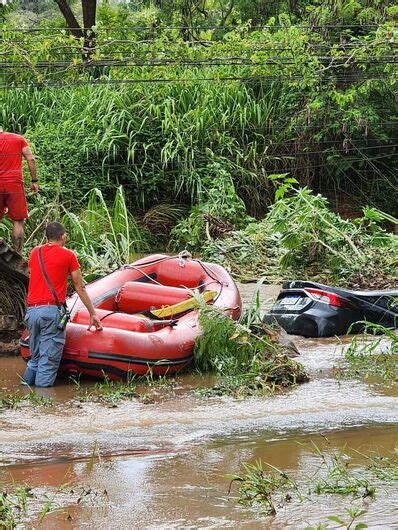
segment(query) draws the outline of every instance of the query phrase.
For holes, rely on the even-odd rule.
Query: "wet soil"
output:
[[[37,527],[43,504],[50,499],[51,507],[39,526],[46,529],[97,528],[101,526],[108,529],[285,528],[297,529],[325,521],[330,514],[347,518],[346,509],[353,505],[363,507],[367,512],[359,519],[373,528],[398,528],[398,505],[397,484],[378,483],[376,499],[355,499],[341,495],[320,495],[310,500],[294,501],[281,508],[274,517],[265,516],[236,504],[236,487],[228,496],[229,482],[227,474],[242,473],[242,462],[267,461],[303,481],[309,480],[320,463],[310,443],[325,444],[325,436],[333,448],[346,446],[364,453],[374,451],[385,455],[396,448],[398,431],[398,384],[385,385],[374,379],[337,379],[333,367],[341,356],[341,347],[350,340],[345,337],[339,345],[335,338],[319,340],[296,338],[295,342],[301,352],[301,361],[310,373],[310,382],[277,395],[239,400],[226,397],[202,398],[193,391],[195,387],[213,384],[211,379],[188,374],[178,377],[175,388],[160,389],[157,398],[146,404],[141,400],[121,401],[116,408],[99,403],[78,402],[76,385],[61,382],[52,389],[42,390],[42,394],[53,399],[53,405],[46,407],[23,406],[0,413],[0,482],[7,488],[26,483],[32,487],[37,499],[30,501],[25,527]],[[16,389],[25,364],[18,358],[1,358],[0,388]],[[269,285],[261,292],[264,302],[279,290]],[[251,298],[254,285],[240,286],[245,302]],[[365,467],[359,457],[355,465]],[[94,383],[84,382],[83,387],[90,387]]]

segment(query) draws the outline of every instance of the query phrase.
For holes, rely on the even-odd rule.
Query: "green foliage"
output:
[[[319,523],[315,526],[307,526],[304,530],[324,530],[329,528],[335,528],[335,524],[331,527],[328,522],[337,523],[339,526],[339,528],[344,528],[354,530],[361,530],[369,527],[365,523],[361,522],[355,522],[358,518],[365,514],[366,514],[366,510],[356,507],[351,508],[344,510],[348,516],[348,521],[345,516],[344,519],[342,517],[334,515],[327,517],[327,523]]]
[[[327,439],[325,445],[319,446],[312,441],[309,447],[316,457],[311,460],[313,469],[305,477],[296,477],[266,462],[258,461],[254,464],[248,463],[243,463],[242,474],[229,476],[231,480],[230,490],[233,483],[238,484],[238,502],[268,515],[276,515],[278,510],[290,502],[303,500],[317,502],[315,495],[340,495],[363,499],[374,500],[378,488],[386,482],[393,483],[397,478],[397,454],[393,453],[384,456],[360,453],[354,450],[337,450],[332,447]],[[354,506],[345,511],[349,516],[348,522],[336,515],[329,516],[327,520],[338,524],[345,528],[366,528],[366,524],[357,522],[357,526],[352,526],[355,521],[367,512]],[[320,530],[329,527],[327,523],[320,523],[316,526],[307,526],[306,530]],[[353,464],[353,458],[351,453],[362,458],[365,465]]]
[[[95,48],[90,63],[82,61],[82,41],[72,35],[50,1],[20,5],[3,23],[0,50],[6,67],[0,70],[0,84],[9,88],[0,92],[0,123],[6,129],[25,134],[35,151],[45,199],[36,199],[28,225],[29,245],[41,239],[35,224],[61,215],[66,208],[82,260],[92,269],[100,261],[98,269],[104,271],[136,251],[144,238],[130,215],[130,230],[113,231],[101,200],[96,200],[102,232],[90,227],[90,215],[80,214],[82,198],[94,188],[99,189],[109,210],[117,188],[123,185],[125,205],[130,213],[144,214],[143,225],[152,230],[154,247],[172,231],[172,246],[186,246],[228,265],[247,281],[265,274],[270,282],[294,271],[358,286],[369,282],[379,269],[377,284],[384,286],[395,281],[394,240],[382,234],[375,224],[394,222],[397,203],[396,136],[397,113],[396,94],[397,66],[392,54],[396,37],[394,27],[396,9],[377,0],[347,0],[332,3],[276,2],[213,0],[129,4],[99,3]],[[325,200],[309,193],[305,185],[330,196],[355,198],[353,209],[365,203],[370,205],[361,221],[345,221],[328,211]],[[273,201],[276,189],[276,204],[262,223],[251,223],[248,215],[263,216]],[[20,33],[19,26],[29,27],[32,12],[41,31]],[[289,197],[290,186],[296,182],[303,188],[296,197]],[[115,241],[115,234],[122,234],[120,247]],[[91,236],[98,241],[83,247]],[[379,207],[388,212],[380,217]]]
[[[318,494],[332,494],[345,495],[352,494],[356,497],[369,497],[373,498],[377,489],[370,483],[368,479],[355,473],[349,466],[349,460],[345,451],[331,451],[325,456],[316,445],[316,454],[319,455],[326,470],[326,474],[319,479],[315,484],[311,486],[311,492]]]
[[[32,389],[26,394],[22,394],[19,392],[7,393],[2,391],[0,395],[0,411],[8,409],[13,409],[18,407],[22,405],[30,405],[34,407],[45,406],[51,406],[53,403],[51,399],[42,396],[38,396]]]
[[[383,383],[389,383],[398,382],[398,335],[393,331],[383,326],[369,323],[365,323],[365,335],[353,337],[348,346],[343,349],[344,360],[347,366],[340,366],[340,373],[346,376],[355,376],[360,375],[366,377],[375,376],[382,379]]]
[[[228,223],[228,230],[244,227],[250,219],[246,213],[245,205],[236,193],[231,176],[219,163],[213,163],[203,170],[204,177],[200,178],[201,188],[197,205],[193,206],[188,217],[178,223],[172,231],[172,240],[171,245],[176,249],[183,247],[189,250],[199,251],[206,240],[212,240],[211,228],[214,222]]]
[[[202,333],[195,343],[194,354],[194,361],[196,368],[203,372],[217,374],[219,381],[215,388],[207,392],[211,394],[231,394],[237,396],[241,396],[267,393],[276,389],[307,381],[308,378],[302,365],[291,359],[285,352],[284,348],[275,341],[274,334],[267,328],[260,329],[252,324],[252,329],[226,316],[221,310],[210,306],[202,306],[200,311],[199,321],[202,329]]]
[[[110,208],[105,201],[101,191],[97,189],[93,189],[88,196],[87,208],[78,214],[66,210],[62,222],[68,229],[70,236],[70,245],[77,253],[84,267],[96,275],[107,272],[113,268],[129,263],[133,260],[133,256],[147,248],[144,234],[127,208],[122,187],[119,187],[116,192],[114,203]]]
[[[395,93],[396,68],[390,52],[394,43],[393,12],[376,1],[351,1],[309,5],[299,2],[229,2],[221,0],[200,8],[196,2],[163,3],[155,9],[151,3],[131,6],[100,3],[96,33],[97,48],[91,65],[82,63],[81,43],[67,32],[52,31],[53,27],[62,27],[58,20],[42,21],[41,32],[20,35],[11,22],[3,32],[0,52],[5,54],[8,67],[2,70],[1,80],[10,87],[23,83],[24,90],[10,89],[0,94],[0,120],[5,128],[27,134],[38,154],[40,179],[49,183],[62,178],[61,197],[77,198],[96,186],[110,199],[115,185],[125,184],[127,203],[146,209],[158,202],[202,203],[202,180],[210,164],[216,162],[230,174],[238,196],[244,200],[250,214],[262,214],[270,203],[273,189],[266,175],[288,172],[299,181],[329,193],[337,189],[358,197],[358,203],[370,197],[373,202],[393,212],[397,205],[393,193],[398,183],[394,164],[397,109]],[[187,25],[229,23],[232,29],[211,29],[173,30],[164,28],[165,23]],[[98,83],[129,81],[127,86],[75,86],[94,81]],[[360,27],[332,29],[338,23],[356,24]],[[244,77],[241,82],[217,82],[230,77]],[[113,26],[130,26],[130,30],[107,30]],[[257,22],[269,24],[265,29],[253,27]],[[330,24],[328,28],[318,29],[317,24]],[[65,84],[61,89],[51,86]]]
[[[94,187],[100,187],[107,191],[108,179],[102,170],[102,161],[98,158],[96,138],[86,134],[85,130],[76,126],[75,120],[71,121],[60,117],[61,123],[51,123],[45,122],[37,124],[32,131],[27,134],[33,150],[37,154],[38,174],[41,183],[54,187],[58,186],[63,200],[79,200]]]
[[[13,493],[9,493],[4,490],[0,492],[0,528],[4,530],[12,530],[17,527],[21,521],[21,519],[27,512],[27,504],[28,498],[34,497],[33,496],[31,488],[26,485],[18,486]]]
[[[257,461],[255,464],[243,463],[243,474],[229,476],[231,483],[236,482],[239,484],[239,502],[240,504],[254,508],[267,515],[275,515],[278,508],[291,500],[291,490],[297,491],[297,487],[293,480],[283,471],[268,463]]]
[[[398,245],[398,237],[382,229],[375,218],[371,219],[368,211],[366,217],[349,220],[345,220],[331,210],[326,199],[306,188],[299,188],[275,202],[264,219],[260,222],[249,225],[245,230],[235,233],[229,238],[206,245],[204,252],[206,258],[218,261],[230,268],[237,276],[245,279],[255,277],[256,273],[264,274],[271,282],[277,277],[294,275],[303,279],[315,279],[336,282],[348,285],[392,285],[397,281],[396,252]]]
[[[93,388],[87,389],[82,388],[79,381],[75,381],[78,392],[77,399],[80,401],[97,401],[112,406],[116,406],[118,402],[122,400],[135,399],[138,397],[136,389],[136,382],[133,376],[128,378],[126,381],[111,381],[104,373],[104,380],[95,384]]]

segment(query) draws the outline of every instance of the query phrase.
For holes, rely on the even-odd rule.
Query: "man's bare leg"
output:
[[[12,241],[14,250],[19,254],[21,255],[22,253],[24,241],[24,220],[14,220],[13,223],[13,228],[11,236]]]

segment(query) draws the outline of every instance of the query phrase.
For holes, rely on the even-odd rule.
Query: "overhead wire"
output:
[[[14,27],[8,30],[12,32],[29,33],[40,33],[48,31],[58,31],[58,32],[83,30],[84,31],[132,31],[151,31],[155,30],[164,31],[187,30],[230,30],[273,29],[287,29],[291,28],[304,29],[337,29],[360,28],[369,28],[380,27],[382,23],[375,23],[371,24],[324,24],[320,25],[314,24],[278,24],[239,26],[237,25],[182,25],[162,26],[161,24],[154,26],[116,26],[108,27],[104,26],[88,27],[63,27],[57,28],[53,27],[49,28],[37,27],[39,28]]]
[[[161,84],[168,83],[186,83],[209,82],[258,81],[264,80],[273,81],[299,81],[306,82],[306,81],[318,79],[318,75],[304,80],[302,75],[288,76],[252,75],[250,76],[235,76],[176,78],[147,78],[125,79],[90,79],[61,82],[32,82],[16,83],[12,82],[6,83],[0,83],[0,88],[9,89],[25,89],[29,87],[35,88],[54,87],[64,88],[76,86],[92,85],[90,86],[111,85],[134,84],[150,84],[157,83]],[[383,76],[377,75],[367,75],[347,74],[343,76],[333,77],[333,80],[343,82],[369,80],[378,80],[382,81],[387,80],[391,81],[396,79],[398,75],[392,74]]]

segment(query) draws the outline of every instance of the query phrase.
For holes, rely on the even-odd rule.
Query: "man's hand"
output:
[[[73,285],[78,295],[85,306],[89,312],[90,316],[90,324],[87,330],[90,330],[94,326],[97,331],[99,331],[103,329],[101,322],[87,293],[84,284],[83,279],[80,268],[70,273]]]
[[[37,182],[32,182],[30,188],[30,189],[33,194],[37,194],[39,190],[39,186]]]
[[[90,331],[92,327],[95,327],[96,331],[100,331],[103,330],[103,327],[99,318],[97,314],[95,313],[94,313],[90,315],[90,326],[89,324],[88,330]]]

